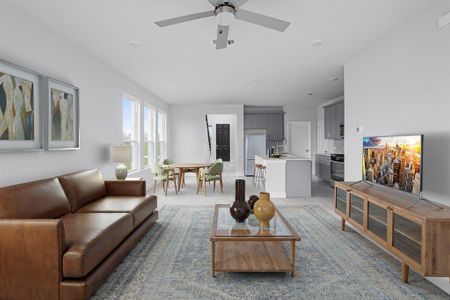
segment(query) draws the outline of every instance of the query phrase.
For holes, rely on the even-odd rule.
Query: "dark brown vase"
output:
[[[251,213],[253,213],[253,209],[254,205],[259,199],[260,198],[256,195],[251,195],[249,198],[248,203],[251,209]]]
[[[240,223],[245,222],[249,215],[251,210],[249,205],[248,204],[245,200],[245,180],[239,179],[235,181],[235,201],[230,208],[230,213],[233,218],[238,222]]]

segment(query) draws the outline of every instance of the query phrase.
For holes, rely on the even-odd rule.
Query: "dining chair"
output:
[[[175,192],[177,193],[178,191],[176,185],[176,175],[174,171],[174,170],[169,169],[165,169],[160,166],[157,164],[152,164],[151,169],[152,173],[154,182],[153,187],[153,193],[157,192],[156,191],[156,186],[159,181],[160,183],[161,181],[164,192],[167,197],[168,187],[171,179],[174,183]]]
[[[207,181],[208,183],[213,182],[213,191],[215,191],[216,187],[216,181],[219,181],[220,185],[221,193],[223,193],[223,181],[222,177],[223,169],[223,162],[221,161],[215,161],[210,168],[206,168],[201,171],[200,177],[197,188],[197,193],[198,193],[201,187],[202,186],[203,186],[205,195],[207,195],[206,185]]]

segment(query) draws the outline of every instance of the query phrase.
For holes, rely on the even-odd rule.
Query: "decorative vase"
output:
[[[233,218],[239,223],[245,222],[249,215],[251,210],[249,205],[248,204],[245,200],[245,180],[239,179],[235,181],[235,201],[230,208],[230,213]]]
[[[273,217],[275,213],[275,208],[274,204],[270,201],[270,194],[265,192],[261,192],[259,196],[259,200],[254,204],[254,206],[253,210],[256,217],[260,222],[261,227],[264,231],[270,228],[270,224],[269,222]]]
[[[251,213],[253,213],[254,204],[259,200],[259,197],[256,195],[251,195],[249,198],[248,202],[247,202],[249,205],[251,209]]]

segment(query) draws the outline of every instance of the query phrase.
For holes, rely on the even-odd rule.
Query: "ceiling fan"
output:
[[[233,42],[228,40],[229,28],[233,21],[236,19],[248,22],[268,28],[278,31],[284,32],[291,23],[268,16],[245,10],[240,8],[243,5],[250,0],[206,0],[214,6],[214,10],[197,13],[155,22],[155,24],[161,27],[164,27],[203,18],[214,17],[216,18],[218,24],[216,45],[216,49],[223,49]]]

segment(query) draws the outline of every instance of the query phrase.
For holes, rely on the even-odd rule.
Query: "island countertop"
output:
[[[256,158],[257,156],[260,160],[271,161],[277,161],[296,160],[305,160],[312,161],[312,159],[311,158],[307,158],[291,154],[283,154],[282,157],[278,158],[271,157],[264,155],[265,156],[255,155]]]

